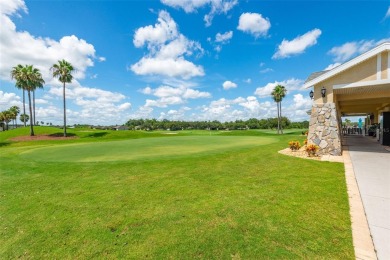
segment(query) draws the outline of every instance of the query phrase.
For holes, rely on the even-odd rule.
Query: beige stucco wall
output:
[[[385,52],[381,53],[381,79],[389,79],[389,76],[387,75],[388,59],[388,52]]]
[[[348,84],[357,82],[372,81],[377,79],[377,56],[375,56],[349,69],[314,86],[314,102],[318,104],[324,103],[335,102],[333,98],[333,85]],[[382,74],[387,77],[387,53],[383,51],[382,56]],[[321,97],[321,90],[322,86],[326,88],[326,97],[324,98]]]

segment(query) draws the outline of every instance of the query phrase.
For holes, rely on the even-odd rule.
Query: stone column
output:
[[[315,144],[320,147],[318,153],[320,155],[324,155],[328,154],[333,155],[341,155],[341,137],[340,130],[337,118],[337,113],[335,103],[327,103],[323,104],[313,104],[311,114],[308,137],[308,144]]]

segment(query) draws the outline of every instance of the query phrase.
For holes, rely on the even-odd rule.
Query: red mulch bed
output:
[[[76,136],[68,136],[68,137],[52,135],[36,135],[34,136],[20,136],[12,138],[11,138],[8,140],[15,141],[33,141],[50,140],[66,140],[79,138]]]

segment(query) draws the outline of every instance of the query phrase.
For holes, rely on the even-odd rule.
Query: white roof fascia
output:
[[[344,89],[349,88],[362,87],[378,85],[388,84],[390,83],[390,79],[385,79],[383,80],[377,80],[369,81],[357,82],[346,84],[341,84],[333,85],[333,89]]]
[[[303,88],[309,88],[343,71],[364,61],[382,52],[387,50],[388,52],[390,49],[390,42],[386,42],[376,47],[345,63],[340,65],[329,71],[310,81],[306,82],[303,86]]]

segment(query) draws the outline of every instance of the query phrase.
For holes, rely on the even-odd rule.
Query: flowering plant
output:
[[[307,146],[308,142],[308,140],[306,138],[304,141],[304,145]]]
[[[290,141],[289,144],[289,148],[293,151],[299,150],[301,146],[299,142],[300,141]]]
[[[319,147],[318,146],[313,144],[310,144],[306,146],[305,151],[307,152],[308,156],[315,156],[317,151],[318,151]]]

